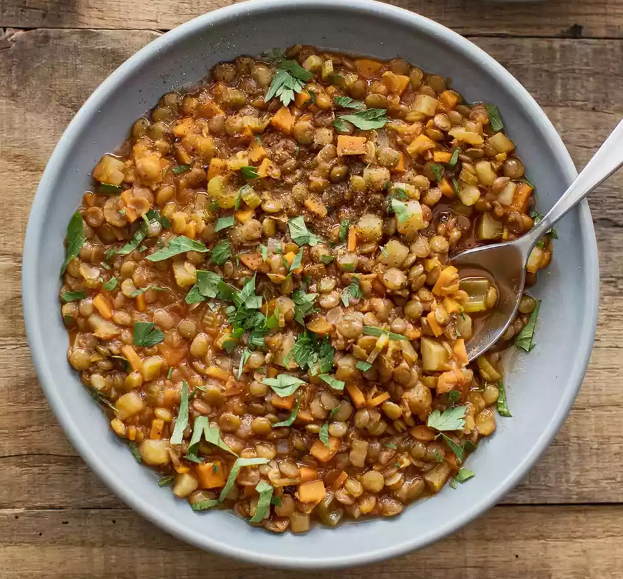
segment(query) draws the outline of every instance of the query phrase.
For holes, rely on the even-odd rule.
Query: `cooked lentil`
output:
[[[199,510],[222,504],[271,532],[307,532],[314,517],[330,526],[366,515],[396,516],[410,502],[473,476],[461,466],[476,443],[496,429],[493,406],[500,401],[500,354],[491,353],[468,366],[464,343],[497,301],[496,288],[485,279],[460,279],[448,256],[473,245],[517,238],[531,228],[532,191],[511,140],[491,126],[488,105],[466,103],[442,76],[431,75],[401,59],[383,62],[322,52],[307,46],[296,46],[275,60],[244,57],[215,66],[209,78],[193,92],[165,94],[148,116],[137,120],[121,150],[104,156],[93,171],[94,181],[68,231],[68,259],[60,293],[85,291],[84,298],[62,304],[62,315],[70,334],[69,361],[98,400],[105,402],[113,433],[137,446],[142,462],[158,469],[177,495]],[[527,294],[521,302],[519,315],[495,349],[503,350],[525,327],[537,303]],[[551,259],[551,242],[547,238],[529,259],[529,282]]]

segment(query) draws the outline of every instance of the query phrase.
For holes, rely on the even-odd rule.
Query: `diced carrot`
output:
[[[152,440],[160,440],[162,437],[162,433],[164,426],[164,422],[161,418],[152,420],[152,425],[149,438]]]
[[[449,198],[454,198],[455,194],[454,188],[448,179],[444,177],[439,185],[439,187],[443,195]]]
[[[310,450],[310,454],[322,462],[327,462],[338,452],[340,445],[340,439],[329,436],[329,447],[328,449],[322,441],[318,440],[313,444]]]
[[[146,310],[146,302],[144,293],[140,294],[136,297],[136,304],[138,311],[142,312]]]
[[[444,307],[448,313],[458,313],[461,309],[461,307],[459,303],[454,299],[449,297],[445,297],[443,301],[443,305]]]
[[[138,214],[136,210],[131,206],[132,197],[132,193],[130,189],[124,190],[121,194],[121,198],[125,205],[125,215],[128,221],[132,224],[138,218]]]
[[[434,162],[439,163],[449,163],[452,157],[452,153],[444,151],[434,151],[433,154],[433,158]]]
[[[503,153],[498,153],[495,157],[496,160],[501,162],[505,161],[507,157],[507,153],[505,152],[501,152]]]
[[[102,316],[103,318],[107,319],[111,319],[113,314],[110,306],[107,300],[102,294],[98,294],[93,300],[93,304]]]
[[[285,397],[278,396],[277,394],[273,394],[270,402],[274,407],[284,409],[291,410],[294,405],[295,397],[296,396],[292,395]]]
[[[131,345],[124,345],[121,349],[124,356],[130,364],[133,371],[142,371],[142,361]]]
[[[163,398],[163,403],[164,407],[169,408],[174,406],[178,404],[179,398],[179,394],[175,388],[165,388]]]
[[[206,370],[206,375],[226,382],[229,379],[230,375],[229,373],[216,366],[209,366]]]
[[[298,109],[302,109],[306,103],[307,103],[313,100],[309,92],[305,90],[300,91],[302,92],[296,93],[295,98],[295,103]]]
[[[468,358],[465,345],[465,340],[462,338],[458,339],[453,347],[453,351],[455,354],[459,363],[464,365],[468,365]]]
[[[209,100],[205,102],[199,102],[197,109],[199,116],[203,117],[210,118],[219,114],[223,114],[224,113],[223,109],[219,106],[212,100]]]
[[[315,197],[307,197],[304,202],[305,207],[306,207],[316,215],[322,219],[324,219],[327,215],[328,211],[325,205],[320,200]]]
[[[190,467],[180,464],[181,465],[175,466],[176,473],[177,471],[180,475],[181,474],[189,473],[191,469],[190,468]]]
[[[212,462],[207,462],[194,467],[196,477],[199,483],[200,488],[205,489],[219,488],[225,486],[225,478],[223,468],[220,461],[216,461]]]
[[[458,96],[451,91],[447,90],[442,92],[439,98],[441,102],[448,110],[452,110],[456,107],[458,103]]]
[[[358,155],[365,154],[366,150],[366,143],[367,139],[365,137],[361,137],[344,135],[338,135],[337,142],[337,152],[339,156],[354,155]]]
[[[405,158],[403,153],[399,151],[399,160],[398,164],[394,167],[390,169],[390,171],[395,172],[401,172],[399,173],[405,172],[406,168],[405,167]]]
[[[390,397],[389,393],[385,392],[375,397],[370,399],[368,403],[368,407],[373,407],[377,406],[381,404],[390,398]]]
[[[408,145],[407,150],[411,156],[421,155],[427,151],[436,147],[436,143],[424,134],[420,134]]]
[[[174,125],[173,130],[174,136],[180,139],[187,136],[195,131],[195,122],[191,117],[187,117]]]
[[[235,217],[238,222],[242,224],[247,222],[252,219],[254,215],[254,211],[251,209],[247,209],[249,210],[239,210],[234,213]]]
[[[300,502],[307,503],[318,503],[324,499],[326,495],[326,490],[323,481],[318,480],[316,481],[302,483],[298,487],[298,497]]]
[[[257,173],[259,178],[271,177],[277,179],[281,176],[281,172],[279,168],[269,159],[265,158],[257,169]]]
[[[370,78],[377,75],[380,71],[382,67],[382,63],[373,60],[367,59],[358,59],[354,61],[358,73],[366,78]]]
[[[346,388],[356,408],[361,408],[365,407],[366,403],[365,398],[359,387],[353,383],[346,383]]]
[[[443,332],[443,328],[439,324],[435,316],[434,310],[432,311],[426,316],[430,327],[436,337],[440,336]]]
[[[434,440],[436,435],[431,429],[424,425],[419,425],[409,430],[410,435],[418,441],[427,442]]]
[[[165,343],[161,343],[158,347],[160,352],[165,358],[169,366],[175,366],[180,363],[187,354],[188,346],[184,344],[176,348],[172,347]]]
[[[278,369],[276,367],[272,366],[271,366],[267,369],[266,376],[270,378],[276,377],[279,373]]]
[[[307,466],[301,466],[300,471],[301,482],[308,482],[318,480],[318,470]]]
[[[191,239],[195,239],[196,237],[197,230],[197,226],[195,222],[191,221],[186,225],[186,229],[184,231],[184,235],[189,238]]]
[[[209,180],[218,175],[223,175],[228,172],[227,161],[223,159],[220,159],[215,157],[210,160],[210,162],[207,174],[207,179]]]
[[[348,478],[348,474],[344,471],[341,471],[341,472],[331,486],[333,490],[337,490],[342,487]]]
[[[245,254],[240,254],[239,258],[242,263],[248,268],[254,271],[258,270],[264,263],[262,256],[258,253],[249,253]]]
[[[408,85],[410,81],[409,77],[405,75],[396,74],[390,71],[386,71],[382,76],[383,82],[389,90],[391,92],[397,95],[402,95],[402,94]]]
[[[267,156],[267,152],[261,144],[254,138],[249,148],[249,155],[248,157],[250,161],[256,163],[261,161]]]
[[[524,212],[527,208],[528,203],[533,190],[532,186],[522,182],[518,184],[516,189],[511,207],[511,209],[520,212]]]
[[[271,119],[271,124],[278,130],[288,135],[292,134],[295,118],[291,113],[288,107],[283,106]]]
[[[452,284],[454,277],[458,275],[458,271],[456,267],[452,266],[446,266],[441,272],[432,290],[435,295],[447,295],[447,292],[443,290]]]
[[[349,252],[353,252],[356,250],[357,244],[357,232],[355,227],[350,227],[348,231],[347,244],[347,248]]]

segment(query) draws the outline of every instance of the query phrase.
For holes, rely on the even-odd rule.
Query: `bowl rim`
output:
[[[84,118],[93,113],[132,73],[153,58],[158,52],[190,35],[223,20],[281,9],[286,5],[291,8],[333,9],[336,0],[254,0],[221,8],[199,16],[164,34],[143,47],[108,76],[86,101],[67,127],[49,159],[32,204],[26,235],[23,255],[22,294],[26,333],[36,371],[48,402],[71,443],[88,465],[110,489],[128,505],[154,524],[190,544],[216,553],[259,565],[295,569],[331,569],[377,562],[424,547],[458,530],[490,508],[525,476],[555,436],[569,412],[581,385],[590,358],[597,322],[598,300],[590,300],[584,313],[587,326],[580,336],[577,350],[579,354],[573,362],[574,383],[567,386],[560,404],[540,438],[525,459],[512,470],[494,492],[471,505],[458,516],[435,530],[412,538],[405,535],[405,540],[390,547],[384,547],[349,556],[320,559],[303,559],[267,553],[261,555],[248,553],[244,547],[216,541],[188,530],[174,518],[164,515],[135,492],[124,487],[109,472],[92,447],[85,443],[72,419],[72,412],[62,403],[53,373],[46,363],[44,338],[36,315],[38,307],[36,284],[36,253],[46,228],[40,226],[45,216],[45,208],[53,194],[53,185],[59,177],[58,170],[69,153],[73,139],[80,132]],[[416,13],[397,7],[370,0],[351,0],[340,5],[340,10],[407,22],[413,28],[440,38],[453,49],[483,68],[499,83],[511,89],[524,110],[538,123],[561,167],[565,178],[569,184],[577,175],[574,164],[560,137],[549,119],[523,86],[498,62],[470,41],[442,25]],[[588,295],[599,296],[599,274],[597,244],[588,204],[585,200],[578,208],[582,246],[585,252],[584,268]]]

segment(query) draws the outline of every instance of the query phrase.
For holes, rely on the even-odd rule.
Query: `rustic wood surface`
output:
[[[269,579],[293,577],[295,573],[260,569],[206,554],[169,536],[126,508],[88,469],[66,439],[40,391],[25,338],[20,295],[21,253],[30,205],[44,166],[65,126],[92,91],[117,66],[160,33],[206,11],[232,3],[227,0],[136,0],[130,4],[116,0],[0,0],[0,193],[4,214],[0,235],[0,431],[0,578],[99,578],[108,579],[176,577],[226,579],[247,576]],[[600,314],[595,348],[583,388],[561,432],[526,480],[495,508],[459,533],[422,551],[377,566],[321,575],[352,579],[402,577],[481,579],[605,579],[623,577],[623,377],[621,370],[623,331],[623,269],[619,262],[623,244],[623,174],[611,179],[590,198],[599,246],[601,277]],[[555,124],[580,169],[623,114],[623,2],[619,0],[552,0],[538,4],[485,3],[472,0],[391,0],[393,4],[417,11],[463,33],[501,62],[526,86]],[[310,579],[317,574],[296,573],[302,579]]]

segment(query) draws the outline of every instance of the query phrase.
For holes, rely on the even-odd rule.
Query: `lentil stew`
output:
[[[104,155],[93,171],[94,183],[68,226],[60,294],[63,319],[70,335],[69,361],[108,416],[114,434],[128,442],[136,459],[160,471],[160,481],[197,511],[225,507],[271,532],[306,532],[315,518],[329,526],[368,515],[397,516],[409,502],[466,481],[475,474],[464,467],[467,457],[496,427],[496,413],[509,417],[499,353],[512,344],[529,352],[540,303],[525,294],[517,317],[493,351],[468,365],[465,343],[497,303],[496,285],[484,277],[461,277],[448,256],[475,245],[513,239],[528,231],[539,216],[533,209],[533,188],[494,104],[468,104],[444,77],[428,73],[399,58],[384,62],[297,46],[258,58],[244,57],[216,65],[205,82],[190,92],[165,94],[150,114],[137,120],[119,151]],[[553,230],[532,252],[528,266],[529,284],[551,259]]]

